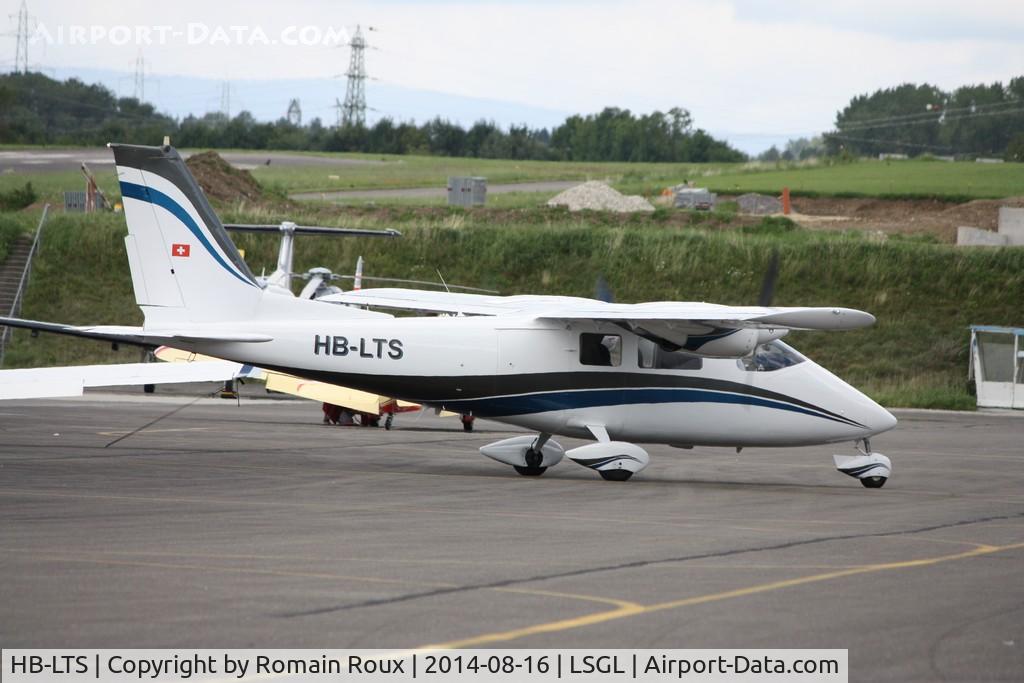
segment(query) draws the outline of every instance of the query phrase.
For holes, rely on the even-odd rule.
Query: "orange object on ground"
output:
[[[784,215],[788,215],[791,213],[791,209],[790,192],[788,187],[784,187],[782,190],[782,211]]]

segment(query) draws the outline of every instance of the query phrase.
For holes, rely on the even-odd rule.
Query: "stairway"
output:
[[[11,246],[6,259],[0,266],[0,316],[17,316],[18,311],[12,311],[19,285],[28,261],[32,243],[32,238],[28,236],[20,236]],[[8,340],[7,328],[0,326],[0,360],[4,355],[5,347]]]
[[[9,316],[20,281],[27,263],[32,241],[31,236],[20,236],[12,245],[6,259],[0,266],[0,316]]]

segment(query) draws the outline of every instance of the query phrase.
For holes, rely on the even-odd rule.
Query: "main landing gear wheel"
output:
[[[532,448],[525,452],[524,457],[527,466],[523,466],[513,465],[514,469],[521,475],[526,476],[539,476],[545,472],[547,467],[540,465],[543,461],[543,452]]]
[[[624,469],[613,469],[611,470],[599,470],[599,473],[604,480],[611,481],[626,481],[633,475],[632,471]]]
[[[863,486],[867,488],[879,488],[883,487],[887,480],[887,477],[881,476],[872,476],[861,479],[860,480]]]
[[[385,430],[391,430],[394,418],[394,413],[388,413],[385,419],[384,426]]]
[[[558,464],[564,456],[564,450],[560,444],[550,439],[550,434],[542,433],[538,435],[519,435],[489,444],[480,448],[481,454],[504,464],[511,466],[520,476],[537,477],[544,473],[548,468]]]

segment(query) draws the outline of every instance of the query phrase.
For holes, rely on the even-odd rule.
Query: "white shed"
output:
[[[1024,328],[971,325],[971,364],[968,375],[975,380],[978,407],[987,407],[1024,409]]]

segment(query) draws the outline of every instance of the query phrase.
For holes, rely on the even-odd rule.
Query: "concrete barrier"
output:
[[[1018,246],[1024,246],[1024,208],[1000,207],[998,221],[998,232],[1007,238],[1008,244]]]
[[[960,226],[957,232],[957,246],[1009,246],[1009,240],[1007,236],[992,231],[964,226]]]

